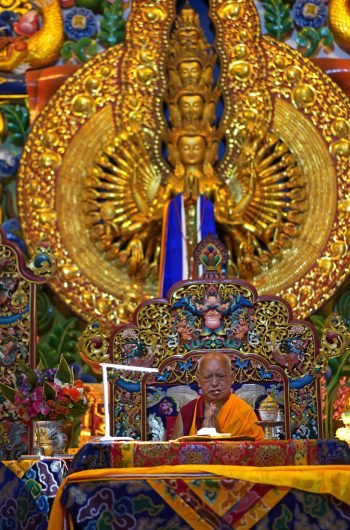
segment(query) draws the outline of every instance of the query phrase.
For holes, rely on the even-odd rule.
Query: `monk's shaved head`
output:
[[[225,354],[220,352],[212,351],[203,355],[199,360],[197,366],[198,373],[204,370],[208,363],[213,360],[217,360],[226,372],[227,371],[231,375],[232,370],[230,358]]]

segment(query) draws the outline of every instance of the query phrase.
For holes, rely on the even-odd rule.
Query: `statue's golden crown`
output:
[[[188,5],[183,8],[180,12],[176,20],[175,27],[175,32],[186,30],[196,30],[200,34],[204,33],[201,28],[200,23],[199,15]]]
[[[212,49],[210,45],[206,44],[206,48],[204,49],[199,48],[199,47],[187,49],[183,49],[180,44],[176,42],[170,51],[167,60],[167,64],[168,68],[176,69],[180,63],[191,62],[198,62],[201,66],[203,70],[210,66],[214,66],[217,60],[216,52]]]
[[[177,144],[177,143],[181,137],[195,136],[199,136],[203,137],[208,145],[216,142],[218,143],[222,138],[224,133],[221,129],[211,125],[207,123],[202,124],[198,122],[196,122],[180,127],[167,128],[163,133],[162,137],[165,142],[172,144]]]
[[[184,96],[201,96],[205,103],[217,103],[221,93],[220,87],[212,87],[196,85],[189,85],[179,89],[169,86],[164,98],[167,103],[176,103]]]

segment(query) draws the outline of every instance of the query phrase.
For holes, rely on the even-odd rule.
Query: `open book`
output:
[[[209,435],[201,435],[197,434],[193,435],[181,436],[174,441],[212,441],[216,440],[225,441],[255,441],[255,439],[251,437],[243,436],[233,436],[229,433],[217,433]]]

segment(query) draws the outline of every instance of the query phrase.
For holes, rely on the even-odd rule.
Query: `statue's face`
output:
[[[198,85],[200,78],[202,69],[200,63],[196,61],[190,61],[186,62],[183,62],[179,64],[178,71],[181,82],[183,86],[194,85]]]
[[[179,105],[180,110],[182,117],[188,120],[193,120],[198,119],[198,120],[202,118],[204,109],[204,102],[201,96],[197,95],[185,95],[180,98]]]
[[[205,312],[204,317],[204,321],[206,325],[207,328],[214,330],[220,327],[221,323],[221,320],[222,316],[219,310],[215,309],[210,309]]]
[[[190,47],[192,48],[196,46],[199,40],[199,34],[197,30],[196,29],[192,29],[192,30],[187,29],[185,30],[179,31],[178,36],[178,40],[180,44],[181,47]]]
[[[204,161],[206,149],[206,143],[204,138],[200,136],[184,136],[180,138],[178,144],[178,148],[181,162],[185,165],[192,164],[190,165],[202,163]]]

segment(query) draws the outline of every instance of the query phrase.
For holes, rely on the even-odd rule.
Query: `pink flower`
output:
[[[37,414],[41,414],[45,415],[49,413],[50,411],[50,409],[47,404],[45,400],[44,399],[42,400],[38,400],[33,402],[33,408]]]
[[[43,388],[41,387],[36,387],[33,392],[32,397],[33,400],[40,400],[44,399],[44,395]]]

